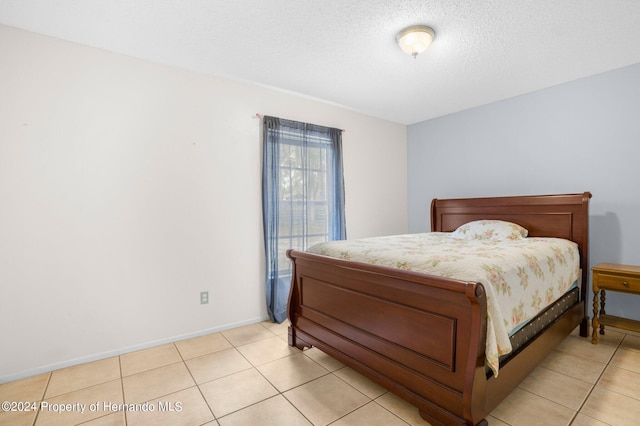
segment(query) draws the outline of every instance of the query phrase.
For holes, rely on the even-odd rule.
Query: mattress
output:
[[[309,248],[307,252],[348,260],[402,269],[459,280],[478,282],[484,285],[487,296],[487,333],[485,350],[487,363],[494,375],[498,375],[500,357],[510,353],[513,349],[510,336],[525,324],[575,286],[579,273],[579,257],[577,245],[571,241],[555,238],[527,238],[500,241],[470,240],[454,238],[451,233],[432,232],[349,240],[325,242]]]

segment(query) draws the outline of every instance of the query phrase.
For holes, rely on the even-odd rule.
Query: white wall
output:
[[[407,232],[406,163],[406,127],[286,93],[175,69],[0,26],[0,347],[0,382],[160,343],[266,319],[263,284],[264,265],[261,220],[261,149],[259,113],[346,129],[343,140],[348,234],[351,238]],[[210,291],[210,305],[199,305],[199,291]]]
[[[429,202],[433,198],[569,193],[591,191],[593,195],[590,204],[590,265],[606,262],[640,265],[640,122],[640,64],[639,64],[413,125],[408,127],[408,192],[410,232],[426,231],[429,226]],[[607,313],[640,319],[640,297],[608,292]]]

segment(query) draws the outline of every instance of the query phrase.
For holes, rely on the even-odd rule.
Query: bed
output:
[[[395,393],[418,408],[421,416],[433,425],[448,424],[487,425],[486,416],[567,336],[579,325],[581,337],[588,334],[587,300],[588,266],[588,206],[591,193],[454,199],[434,199],[431,204],[431,232],[452,232],[467,223],[482,220],[497,220],[517,224],[528,230],[528,237],[551,237],[575,242],[579,256],[579,276],[577,287],[546,308],[512,336],[513,350],[500,358],[497,372],[487,367],[487,335],[488,309],[486,288],[481,282],[448,278],[403,269],[291,250],[286,253],[293,263],[292,282],[288,306],[289,344],[302,349],[314,346]]]

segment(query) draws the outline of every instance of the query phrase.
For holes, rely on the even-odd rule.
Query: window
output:
[[[263,216],[267,265],[267,305],[270,317],[273,321],[282,322],[286,317],[286,310],[291,278],[291,261],[285,256],[288,249],[304,250],[319,242],[345,238],[344,199],[341,153],[341,130],[271,117],[263,117]]]

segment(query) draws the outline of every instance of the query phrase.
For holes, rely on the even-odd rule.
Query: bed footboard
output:
[[[452,280],[372,265],[359,264],[355,268],[351,262],[290,250],[287,255],[293,262],[293,276],[288,309],[291,326],[289,330],[289,344],[301,348],[315,346],[402,397],[419,408],[421,415],[432,424],[486,424],[485,418],[484,389],[486,385],[484,351],[486,323],[486,300],[483,286],[477,283]]]

